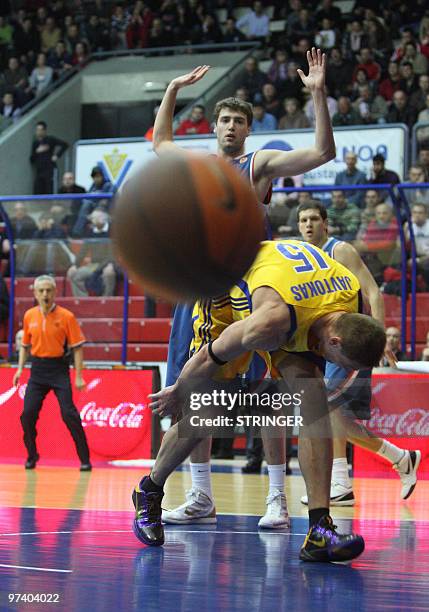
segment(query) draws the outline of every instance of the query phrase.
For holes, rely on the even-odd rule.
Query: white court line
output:
[[[166,533],[199,533],[222,534],[242,534],[253,535],[257,534],[272,535],[297,536],[303,536],[308,535],[305,533],[295,533],[279,530],[238,531],[232,530],[218,530],[214,528],[213,530],[195,530],[173,529],[166,528]],[[67,534],[104,533],[127,533],[131,534],[132,530],[77,530],[75,531],[50,531],[28,532],[4,533],[0,534],[0,537],[33,535],[48,535]]]
[[[43,568],[28,566],[11,565],[5,564],[0,564],[0,567],[18,569],[24,569],[38,571],[51,572],[68,573],[72,573],[73,570],[56,569],[44,568]]]

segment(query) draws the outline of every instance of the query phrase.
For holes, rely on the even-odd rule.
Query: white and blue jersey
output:
[[[325,371],[325,382],[328,394],[328,400],[330,404],[340,407],[348,415],[363,420],[370,419],[371,388],[371,369],[359,370],[347,370],[331,362],[326,362]],[[335,260],[335,250],[336,246],[343,242],[331,236],[321,248],[324,251]]]
[[[166,386],[173,385],[176,381],[186,362],[189,358],[189,352],[190,346],[193,336],[193,325],[192,318],[193,304],[189,305],[178,304],[175,309],[169,343],[166,380]],[[253,152],[241,156],[235,159],[231,162],[250,183],[254,187],[254,159],[257,152]],[[249,370],[247,376],[253,380],[261,378],[264,374],[265,364],[262,359],[256,357]],[[271,239],[271,229],[267,217],[265,221],[266,231],[266,239]],[[270,187],[264,199],[264,204],[269,204],[272,190]]]

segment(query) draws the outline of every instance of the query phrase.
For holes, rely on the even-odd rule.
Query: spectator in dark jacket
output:
[[[410,130],[416,121],[417,118],[415,109],[408,104],[408,98],[404,91],[396,91],[393,96],[393,101],[389,108],[386,118],[386,123],[404,123],[408,126]]]
[[[10,218],[14,239],[23,240],[32,238],[32,237],[37,229],[37,226],[33,218],[28,214],[27,205],[23,202],[19,201],[15,203],[14,210],[15,215]]]
[[[73,235],[80,238],[83,234],[88,221],[89,216],[95,208],[101,207],[104,205],[99,201],[101,200],[89,199],[82,202],[78,215],[77,220],[73,228]],[[91,175],[93,182],[89,190],[89,193],[114,193],[115,189],[113,185],[105,176],[101,167],[95,166],[92,170]],[[110,200],[108,200],[107,208],[110,208]]]
[[[36,126],[36,131],[35,138],[32,145],[30,160],[35,170],[34,189],[34,194],[52,194],[53,190],[53,175],[56,168],[57,161],[68,147],[67,143],[53,136],[47,135],[47,124],[43,121],[39,121]]]
[[[250,94],[250,95],[252,101],[256,93],[261,91],[263,85],[269,80],[266,74],[259,70],[257,59],[253,57],[249,57],[245,62],[245,72],[242,78],[241,77],[240,85],[247,88]]]

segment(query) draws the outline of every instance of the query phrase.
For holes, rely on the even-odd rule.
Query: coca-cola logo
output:
[[[374,407],[371,413],[371,417],[366,426],[374,433],[385,436],[404,437],[408,436],[412,437],[425,436],[429,436],[429,411],[422,408],[411,408],[402,413],[393,413],[387,414],[382,412],[380,408]]]
[[[91,401],[84,405],[80,412],[83,427],[93,426],[118,428],[137,428],[141,427],[144,416],[143,412],[146,407],[142,404],[135,404],[131,402],[122,402],[114,407],[102,407],[97,405],[95,401]]]

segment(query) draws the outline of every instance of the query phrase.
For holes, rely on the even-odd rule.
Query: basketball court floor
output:
[[[99,467],[91,473],[81,473],[72,466],[54,467],[40,463],[36,471],[25,471],[22,465],[0,464],[0,610],[63,610],[68,612],[189,611],[215,611],[339,610],[356,611],[429,610],[429,481],[420,481],[410,499],[403,503],[399,497],[400,484],[398,479],[355,479],[354,486],[357,503],[354,508],[332,508],[333,521],[344,531],[355,530],[366,538],[366,550],[360,558],[348,566],[299,562],[298,553],[307,529],[307,512],[298,499],[304,492],[303,479],[298,475],[287,476],[287,494],[292,523],[291,531],[260,531],[257,527],[258,517],[263,514],[268,479],[266,475],[242,475],[238,467],[242,461],[232,466],[216,465],[213,481],[218,513],[218,525],[166,526],[166,546],[159,548],[143,547],[131,531],[132,509],[130,496],[133,486],[148,469]],[[183,502],[183,490],[190,485],[190,477],[185,465],[184,470],[175,472],[169,480],[163,506],[172,507]]]

